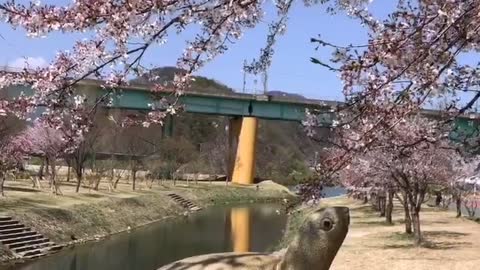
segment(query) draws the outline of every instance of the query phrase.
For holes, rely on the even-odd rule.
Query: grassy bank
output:
[[[68,244],[96,239],[150,223],[156,221],[184,214],[186,210],[170,199],[166,194],[173,192],[203,207],[213,205],[246,202],[273,201],[292,197],[282,186],[266,182],[260,184],[258,189],[254,187],[227,186],[223,183],[208,184],[208,183],[191,184],[187,187],[184,183],[174,186],[169,184],[165,185],[156,185],[149,189],[131,191],[129,186],[120,186],[116,192],[98,191],[85,191],[79,194],[72,193],[66,186],[63,190],[64,196],[54,196],[45,191],[30,191],[29,197],[19,193],[19,187],[7,189],[8,197],[0,199],[1,214],[12,216],[50,238],[53,242]],[[4,261],[10,259],[6,250],[0,248],[0,255]],[[72,242],[72,238],[77,240]]]
[[[480,225],[466,218],[457,219],[454,212],[446,211],[426,206],[422,210],[421,216],[422,228],[427,243],[422,247],[414,247],[413,239],[404,233],[403,214],[400,205],[395,205],[394,214],[394,225],[388,225],[384,222],[384,218],[378,217],[378,213],[372,210],[370,205],[364,205],[360,202],[341,197],[322,200],[323,206],[348,206],[351,211],[351,225],[347,236],[330,270],[343,270],[360,269],[381,270],[388,269],[393,270],[434,269],[438,270],[457,269],[477,269],[480,264]],[[288,245],[297,227],[312,208],[305,208],[290,217],[286,238],[282,242],[281,247]]]

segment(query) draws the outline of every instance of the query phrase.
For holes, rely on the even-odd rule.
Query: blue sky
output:
[[[314,56],[321,59],[328,59],[330,53],[326,49],[315,51],[315,46],[309,42],[311,37],[315,37],[319,34],[325,39],[337,44],[360,44],[366,41],[366,31],[355,21],[344,15],[327,15],[321,6],[306,7],[298,0],[291,14],[287,32],[280,39],[275,48],[276,52],[269,73],[268,90],[278,90],[305,95],[310,98],[342,100],[341,89],[342,85],[337,75],[319,66],[310,63],[310,57]],[[51,34],[45,38],[33,39],[27,38],[23,30],[12,30],[8,24],[0,23],[0,34],[5,38],[0,40],[0,50],[5,53],[0,55],[0,65],[11,65],[23,57],[30,57],[37,62],[50,61],[58,50],[70,49],[74,40],[84,37],[80,34],[72,34],[66,35],[57,33]],[[250,60],[257,56],[266,39],[267,25],[271,17],[267,15],[265,22],[255,29],[248,31],[242,39],[230,47],[226,54],[220,56],[203,68],[198,74],[217,80],[237,90],[242,90],[243,76],[241,70],[244,59]],[[146,56],[146,62],[155,66],[170,66],[175,65],[176,59],[183,51],[185,36],[171,36],[167,45],[151,49]],[[385,15],[396,1],[374,0],[369,9],[381,16]],[[247,78],[247,88],[252,90],[256,87],[253,82],[254,78],[251,76]],[[42,2],[55,3],[68,3],[69,1],[56,1],[52,0]],[[261,89],[260,77],[258,80],[257,89]],[[267,12],[274,11],[268,8]]]

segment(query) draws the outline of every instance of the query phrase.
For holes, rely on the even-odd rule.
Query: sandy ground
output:
[[[404,234],[403,213],[398,205],[395,206],[393,226],[386,225],[383,218],[378,217],[378,213],[372,211],[370,205],[363,205],[359,202],[343,197],[323,200],[327,205],[340,205],[349,206],[351,210],[351,227],[346,239],[330,270],[398,270],[402,269],[409,270],[473,270],[480,269],[480,224],[463,218],[457,219],[454,212],[445,211],[425,206],[421,215],[422,228],[426,241],[424,247],[414,247],[412,239]]]

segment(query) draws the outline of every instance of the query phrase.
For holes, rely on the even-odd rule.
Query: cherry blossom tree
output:
[[[458,160],[456,174],[454,178],[452,178],[448,186],[444,188],[445,193],[449,194],[455,202],[457,217],[458,218],[462,216],[462,204],[466,206],[467,212],[470,212],[470,206],[475,206],[475,204],[472,205],[472,199],[475,199],[475,187],[469,187],[467,181],[465,180],[469,178],[478,174],[478,167],[480,163],[480,158],[476,155],[472,156],[468,156]]]
[[[189,29],[193,29],[197,35],[186,41],[184,53],[178,56],[177,66],[184,71],[176,75],[172,84],[155,84],[151,90],[155,92],[170,89],[179,95],[188,88],[192,79],[192,74],[217,56],[227,51],[228,47],[241,37],[245,30],[255,27],[261,22],[266,10],[273,6],[277,16],[271,23],[266,38],[265,48],[261,50],[259,58],[244,68],[252,73],[260,73],[269,67],[276,38],[284,32],[293,0],[264,1],[250,0],[225,0],[211,1],[189,0],[175,0],[165,1],[149,0],[141,1],[77,0],[67,5],[41,4],[38,0],[25,5],[15,0],[8,0],[0,4],[0,18],[14,28],[23,28],[30,37],[46,37],[55,32],[70,33],[89,33],[84,40],[77,41],[71,50],[59,52],[49,66],[29,69],[14,73],[5,71],[0,74],[0,88],[16,85],[30,85],[34,92],[33,96],[23,95],[13,100],[1,100],[0,110],[5,113],[10,113],[24,117],[33,111],[38,105],[46,106],[47,112],[42,116],[49,121],[51,126],[63,125],[59,122],[66,121],[82,134],[88,131],[92,111],[83,109],[87,98],[79,95],[74,88],[75,84],[84,78],[96,78],[105,81],[104,88],[108,90],[95,104],[109,104],[111,95],[118,87],[126,85],[132,76],[140,76],[149,71],[143,59],[148,51],[160,48],[173,35],[177,35]],[[143,124],[147,126],[152,123],[162,123],[165,116],[176,112],[176,99],[160,106],[153,105]],[[355,0],[303,0],[306,5],[318,3],[324,4],[329,3],[329,10],[344,8],[350,2],[360,3],[367,1]]]
[[[363,123],[343,130],[344,135],[336,139],[338,146],[326,162],[324,167],[333,165],[333,169],[337,169],[339,180],[344,186],[360,188],[370,187],[395,192],[404,206],[406,222],[406,232],[410,230],[409,226],[411,221],[416,244],[420,244],[423,237],[421,231],[420,214],[422,206],[430,189],[437,186],[447,187],[455,176],[457,172],[455,166],[460,158],[456,149],[449,144],[439,126],[438,121],[433,121],[417,116],[410,116],[405,119],[401,119],[395,126],[382,133],[382,137],[372,141],[366,146],[358,147],[356,141],[360,139],[363,129],[371,124]],[[342,163],[346,165],[339,168],[335,166]]]
[[[372,192],[377,195],[374,202],[374,205],[386,219],[387,224],[392,224],[393,201],[393,197],[396,190],[396,186],[391,179],[391,175],[389,170],[377,163],[377,159],[382,159],[379,155],[384,153],[377,151],[366,152],[353,158],[348,165],[341,169],[338,173],[338,178],[343,186],[352,191],[355,192],[368,189],[368,193],[372,194]],[[386,196],[378,196],[382,194]]]
[[[1,196],[4,196],[4,184],[6,179],[6,175],[9,170],[15,169],[22,165],[22,164],[28,156],[28,151],[32,143],[23,136],[13,135],[14,136],[3,137],[0,143],[0,192]]]
[[[347,45],[346,46],[334,44],[320,38],[311,38],[322,49],[328,48],[332,50],[332,57],[328,59],[311,58],[313,62],[340,74],[344,86],[342,91],[347,99],[347,105],[340,110],[356,109],[356,118],[361,118],[365,115],[375,116],[379,120],[370,127],[373,130],[389,129],[397,124],[397,118],[416,112],[427,105],[432,104],[440,99],[444,100],[441,109],[445,111],[447,118],[454,117],[471,109],[480,96],[479,85],[480,81],[479,64],[461,60],[467,54],[476,54],[480,44],[477,33],[480,26],[478,15],[480,8],[480,2],[472,0],[402,0],[397,3],[395,10],[384,19],[380,20],[371,12],[361,6],[350,5],[346,8],[351,16],[361,22],[368,31],[369,39],[365,44]],[[359,140],[358,144],[368,144],[372,137],[383,136],[381,131],[371,133]],[[473,95],[461,104],[459,95],[468,91],[473,91]],[[339,118],[340,125],[348,124],[351,118]]]
[[[50,179],[50,185],[53,193],[57,195],[60,191],[59,184],[56,173],[56,161],[70,150],[69,145],[69,141],[67,140],[65,135],[61,130],[50,127],[44,123],[36,122],[33,126],[26,129],[21,136],[22,140],[29,141],[30,145],[28,150],[31,155],[36,155],[45,158],[47,164],[49,164],[51,168],[49,177]]]

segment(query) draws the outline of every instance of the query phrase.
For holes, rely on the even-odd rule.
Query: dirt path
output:
[[[380,218],[377,213],[372,211],[370,205],[363,205],[359,202],[342,197],[324,200],[327,205],[344,205],[350,207],[352,219],[349,233],[330,270],[404,270],[469,270],[480,269],[480,224],[466,219],[456,219],[454,213],[426,207],[422,210],[421,217],[424,234],[427,241],[425,247],[417,248],[412,245],[413,240],[404,234],[403,213],[397,205],[394,212],[394,219],[395,225],[389,226],[384,223],[384,218]]]

